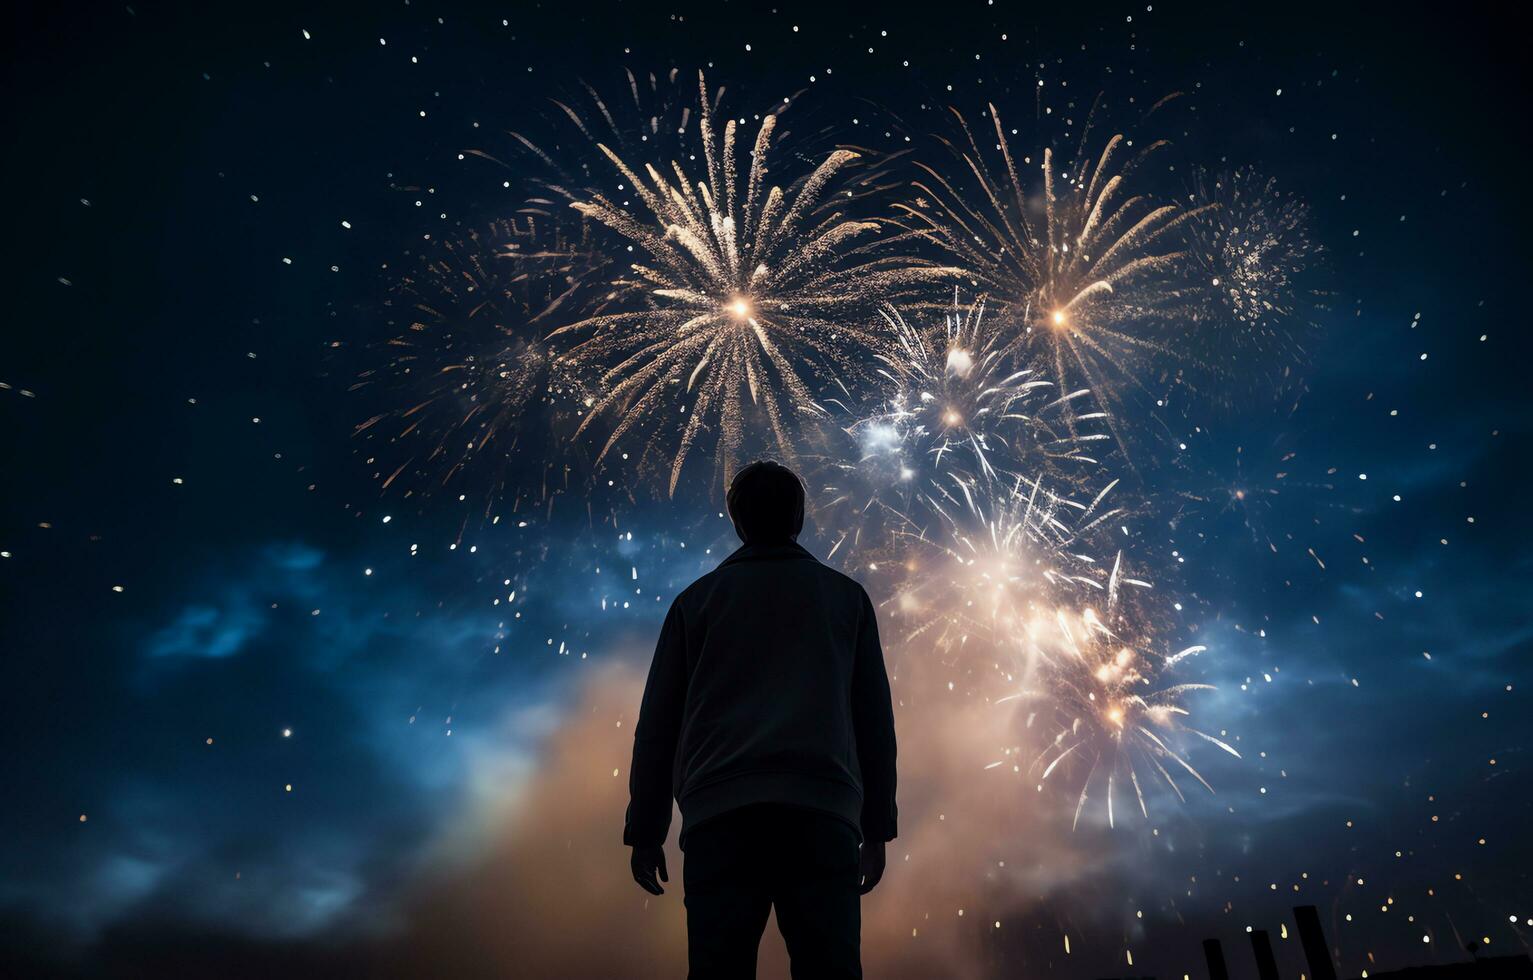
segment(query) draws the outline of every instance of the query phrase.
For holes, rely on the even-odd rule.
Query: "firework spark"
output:
[[[743,181],[736,167],[736,122],[730,119],[717,135],[701,74],[699,136],[707,174],[695,182],[680,162],[671,162],[669,175],[650,163],[639,173],[604,143],[596,146],[620,177],[619,192],[637,197],[641,211],[600,192],[573,201],[571,206],[619,236],[644,257],[612,283],[607,309],[556,330],[554,336],[584,336],[571,352],[581,361],[602,365],[599,396],[581,429],[597,418],[617,416],[599,456],[603,457],[635,429],[648,429],[640,463],[669,454],[669,491],[674,492],[691,452],[713,428],[719,433],[718,465],[726,474],[739,458],[753,417],[762,416],[772,444],[791,460],[801,416],[824,417],[818,394],[830,380],[856,370],[881,340],[865,312],[949,271],[880,251],[879,224],[846,216],[826,201],[838,174],[859,156],[851,150],[836,150],[790,189],[768,184],[768,159],[777,116],[764,116]]]
[[[1117,386],[1124,381],[1143,385],[1145,359],[1172,353],[1164,330],[1190,309],[1180,283],[1186,260],[1179,229],[1197,213],[1132,190],[1134,172],[1166,142],[1159,141],[1137,151],[1123,134],[1113,135],[1095,157],[1087,153],[1094,131],[1088,119],[1073,164],[1058,165],[1053,149],[1044,149],[1040,169],[1041,193],[1024,178],[996,108],[988,106],[999,163],[986,153],[965,119],[954,110],[964,140],[950,145],[970,180],[952,180],[939,169],[922,164],[926,178],[912,183],[919,195],[913,204],[900,205],[900,224],[944,249],[981,290],[1003,305],[1013,328],[1012,344],[1045,353],[1062,385],[1080,378],[1111,408],[1118,403]],[[1108,423],[1121,445],[1124,440],[1118,422],[1110,416]]]
[[[387,364],[363,371],[353,389],[386,388],[393,406],[358,425],[355,433],[365,441],[383,490],[402,484],[408,494],[443,489],[462,481],[465,494],[483,495],[488,508],[505,495],[530,491],[544,480],[547,467],[508,466],[524,438],[540,446],[548,441],[556,416],[578,410],[582,391],[567,359],[544,338],[544,322],[570,302],[585,265],[583,248],[526,221],[500,221],[460,238],[444,240],[422,257],[418,270],[402,280],[390,305],[402,305],[408,318],[405,331],[384,344]]]

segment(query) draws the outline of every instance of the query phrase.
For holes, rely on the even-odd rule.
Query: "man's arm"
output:
[[[630,772],[630,802],[625,820],[624,843],[639,848],[660,848],[667,837],[672,815],[672,775],[687,686],[687,670],[683,623],[679,602],[673,602],[661,630],[646,685],[635,730],[634,750]]]
[[[883,844],[897,836],[896,779],[896,744],[891,694],[880,645],[874,607],[864,592],[851,691],[853,727],[864,792],[861,826],[865,844],[877,844],[881,854]]]

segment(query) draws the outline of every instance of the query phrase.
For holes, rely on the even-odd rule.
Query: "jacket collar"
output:
[[[766,560],[801,560],[818,561],[811,553],[795,542],[767,545],[759,544],[746,544],[739,547],[722,562],[720,567],[747,561]]]

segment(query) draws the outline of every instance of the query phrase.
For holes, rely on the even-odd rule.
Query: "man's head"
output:
[[[794,541],[802,530],[805,516],[805,492],[801,481],[791,470],[774,461],[760,460],[747,465],[736,474],[727,492],[727,508],[738,535],[746,544],[779,544]]]

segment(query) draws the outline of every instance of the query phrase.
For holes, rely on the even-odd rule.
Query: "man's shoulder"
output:
[[[675,600],[675,604],[681,605],[695,599],[708,590],[710,586],[716,579],[720,570],[716,568],[702,574],[678,593]]]
[[[860,599],[867,598],[867,591],[860,581],[848,574],[827,564],[815,562],[821,572],[828,580],[836,582],[850,594]]]
[[[740,563],[725,563],[703,574],[678,593],[675,604],[683,609],[694,609],[722,588],[730,592],[735,576],[746,576],[747,580],[763,573],[774,576],[784,576],[804,582],[813,582],[815,588],[829,591],[842,597],[848,602],[870,602],[864,587],[857,579],[809,555],[804,560]]]
[[[808,566],[801,574],[808,576],[814,583],[815,589],[824,595],[835,596],[838,603],[849,607],[868,605],[871,601],[863,585],[854,577],[828,564],[815,560],[810,562],[798,563]]]

